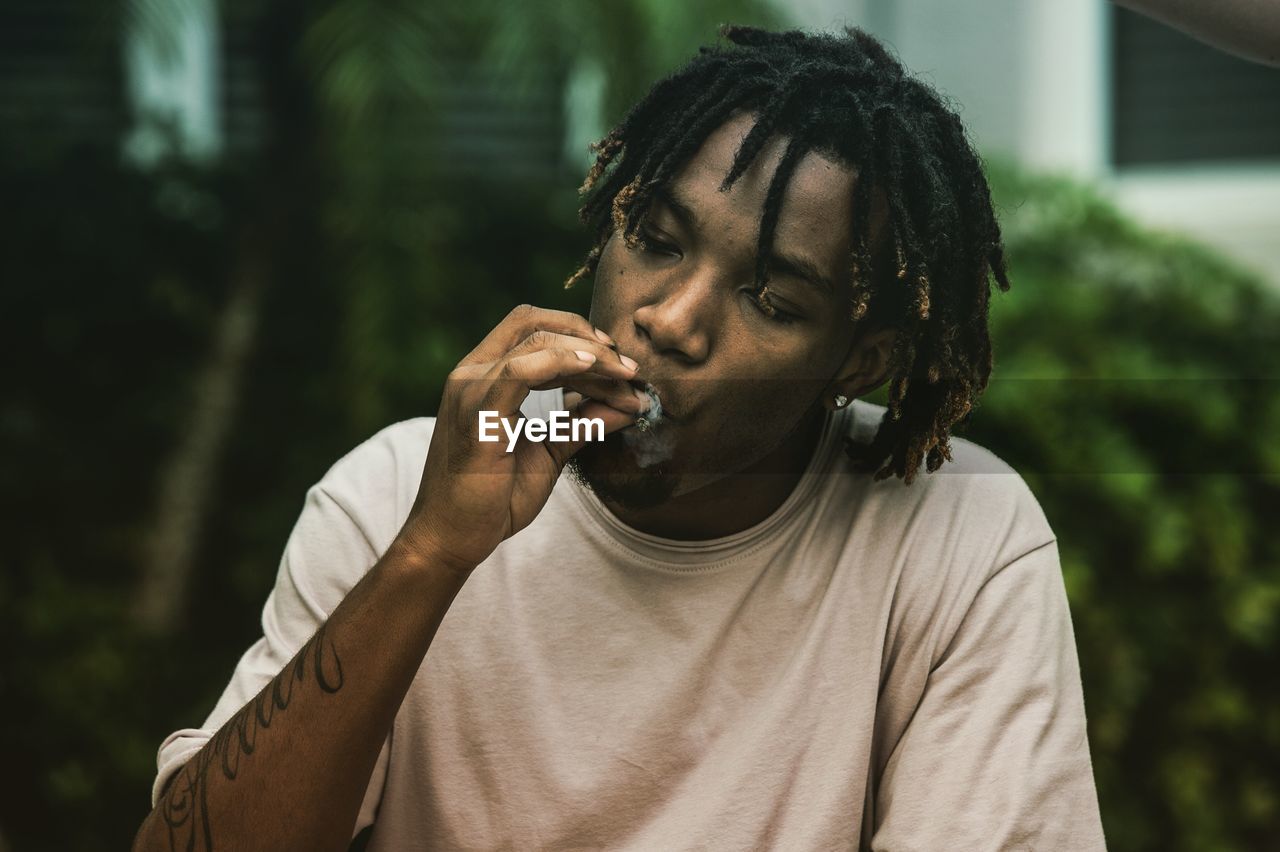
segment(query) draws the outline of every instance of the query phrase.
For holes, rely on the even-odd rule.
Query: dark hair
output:
[[[566,287],[594,273],[605,243],[618,230],[631,247],[641,242],[640,228],[655,191],[671,180],[711,133],[737,112],[752,113],[756,119],[721,186],[726,190],[747,170],[772,135],[790,139],[767,192],[759,233],[756,276],[757,299],[768,310],[768,260],[783,195],[794,168],[809,151],[820,152],[852,166],[858,176],[853,196],[853,318],[856,334],[891,326],[899,331],[892,355],[888,409],[871,444],[848,442],[847,449],[859,468],[881,480],[895,474],[910,484],[923,460],[931,473],[950,457],[949,430],[967,419],[987,385],[993,361],[987,326],[990,279],[1003,290],[1009,289],[999,228],[982,166],[958,117],[930,86],[914,78],[873,36],[852,27],[843,36],[729,26],[721,31],[731,44],[706,47],[680,70],[658,82],[593,149],[598,156],[581,189],[585,198],[580,214],[597,241]],[[871,244],[872,202],[887,213],[882,234]]]

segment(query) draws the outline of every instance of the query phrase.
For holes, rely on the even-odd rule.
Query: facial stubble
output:
[[[653,508],[666,502],[674,495],[680,480],[663,464],[642,468],[637,462],[632,449],[621,432],[615,432],[606,436],[603,442],[588,442],[568,462],[566,470],[579,484],[589,488],[604,502],[612,502],[624,508],[633,510]]]

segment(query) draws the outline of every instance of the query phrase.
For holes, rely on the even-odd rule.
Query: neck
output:
[[[826,412],[819,407],[806,414],[791,433],[772,452],[743,470],[717,479],[674,496],[659,506],[645,509],[628,509],[611,500],[606,500],[604,505],[623,523],[644,533],[677,540],[692,541],[724,537],[749,528],[766,519],[783,504],[799,482],[817,446]]]

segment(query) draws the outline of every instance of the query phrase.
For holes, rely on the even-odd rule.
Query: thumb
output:
[[[569,459],[585,445],[588,439],[592,439],[602,434],[607,435],[633,424],[636,418],[633,414],[621,411],[597,400],[586,399],[575,393],[565,393],[566,403],[578,402],[569,409],[573,419],[600,420],[603,424],[603,430],[593,424],[578,430],[580,440],[563,442],[547,442],[546,446],[558,468],[562,469]]]

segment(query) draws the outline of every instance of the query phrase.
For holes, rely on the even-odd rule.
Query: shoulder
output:
[[[874,483],[871,476],[846,468],[852,495],[858,498],[857,536],[883,574],[883,595],[890,604],[888,640],[898,654],[919,653],[934,663],[942,649],[946,648],[983,589],[1006,568],[1035,553],[1042,577],[1025,578],[1039,583],[1060,570],[1057,563],[1056,537],[1037,499],[1020,473],[989,449],[964,438],[951,437],[951,460],[932,473],[921,471],[910,486],[895,477]],[[886,409],[860,401],[846,434],[859,443],[870,439]],[[989,589],[989,596],[1008,592],[1003,586]]]
[[[388,425],[353,448],[332,465],[311,491],[333,503],[354,522],[379,552],[389,545],[407,517],[420,485],[427,452],[435,426],[435,417],[419,417]]]
[[[987,515],[1033,510],[1039,512],[1039,504],[1023,477],[1010,465],[991,450],[970,440],[953,435],[950,439],[951,459],[932,473],[922,468],[910,485],[895,477],[875,483],[873,489],[878,499],[889,499],[901,503],[964,502],[952,508],[975,508],[977,503]],[[869,442],[874,435],[886,413],[884,407],[857,399],[851,407],[842,428],[842,439],[858,443]]]
[[[895,477],[872,483],[870,474],[849,473],[855,477],[863,477],[864,501],[879,508],[881,516],[902,518],[906,526],[949,552],[952,557],[965,556],[976,571],[993,570],[1056,538],[1037,498],[1021,475],[993,451],[967,439],[954,436],[950,439],[951,460],[932,473],[921,470],[910,486]],[[861,400],[856,401],[846,422],[845,436],[856,442],[870,441],[887,409]]]
[[[1001,475],[1009,477],[1010,481],[1021,479],[1016,470],[992,451],[972,441],[953,435],[950,440],[952,460],[944,463],[937,471],[930,473],[922,469],[914,482],[936,481],[949,475]],[[884,406],[857,399],[849,408],[841,428],[845,437],[859,443],[870,443],[888,412]]]

